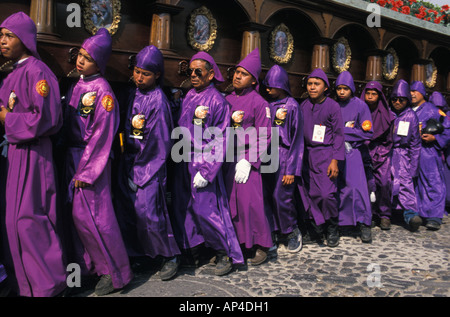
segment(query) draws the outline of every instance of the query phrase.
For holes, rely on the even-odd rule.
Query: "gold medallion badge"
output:
[[[112,96],[111,95],[107,95],[103,97],[102,102],[103,107],[109,112],[113,110],[114,108],[114,100]]]
[[[370,131],[372,128],[372,124],[370,120],[365,120],[362,124],[362,129],[365,131]]]
[[[37,93],[43,97],[47,97],[49,93],[50,89],[50,88],[46,80],[40,80],[36,85],[36,91],[39,92]]]

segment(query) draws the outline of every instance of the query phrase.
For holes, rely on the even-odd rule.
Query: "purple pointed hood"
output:
[[[144,47],[137,55],[136,58],[136,67],[149,71],[153,72],[154,74],[161,73],[157,81],[157,84],[160,85],[162,80],[164,76],[164,58],[162,54],[158,48],[152,45]]]
[[[379,96],[379,102],[382,102],[383,106],[388,109],[389,104],[382,90],[383,88],[382,84],[376,81],[371,81],[367,83],[362,92],[360,98],[363,101],[365,101],[365,94],[367,90],[375,90],[378,92]]]
[[[23,12],[17,12],[6,18],[0,26],[0,29],[5,28],[9,30],[15,34],[21,41],[24,45],[31,53],[35,58],[40,59],[40,57],[37,51],[37,31],[36,26],[33,20],[27,15]]]
[[[307,78],[307,80],[310,78],[318,78],[324,81],[325,83],[325,85],[329,88],[325,91],[325,95],[328,95],[330,92],[330,87],[327,75],[326,74],[322,69],[318,68],[315,68]]]
[[[245,69],[256,79],[257,83],[256,89],[258,92],[259,88],[259,78],[261,71],[261,61],[259,53],[259,48],[256,48],[246,56],[236,67],[241,67]]]
[[[284,90],[287,94],[291,96],[291,94],[288,74],[285,69],[278,65],[275,65],[271,67],[267,73],[263,83],[266,87],[276,88]]]
[[[201,59],[206,61],[210,63],[210,64],[213,68],[215,76],[214,75],[214,80],[216,83],[220,83],[224,82],[224,79],[215,61],[212,56],[205,52],[201,51],[197,53],[191,58],[189,65],[192,61],[199,59]]]
[[[392,92],[390,98],[397,97],[406,97],[408,100],[410,104],[411,102],[410,86],[409,85],[405,80],[401,79],[398,81],[397,81],[392,90]]]
[[[344,71],[337,77],[335,85],[336,87],[340,85],[344,85],[348,87],[349,87],[353,94],[355,93],[355,87],[353,78],[350,72],[346,71]]]
[[[426,100],[428,99],[427,97],[425,85],[420,81],[414,81],[410,86],[410,90],[413,91],[417,91],[422,94],[422,95]]]
[[[112,39],[107,29],[103,28],[100,28],[97,33],[93,36],[89,38],[84,41],[81,47],[87,51],[89,55],[93,58],[97,65],[100,69],[101,74],[104,75],[106,70],[106,66],[112,51]]]
[[[429,103],[430,102],[436,106],[442,108],[443,108],[448,106],[447,102],[443,95],[439,92],[438,91],[434,91],[431,95],[429,99]]]

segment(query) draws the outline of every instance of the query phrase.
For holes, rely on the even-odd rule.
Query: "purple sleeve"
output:
[[[410,167],[411,177],[417,177],[418,175],[419,155],[420,157],[421,143],[422,142],[419,127],[419,122],[417,116],[414,115],[411,121],[411,128],[410,126],[411,136],[409,145]]]
[[[255,119],[254,126],[257,132],[257,138],[258,156],[256,162],[250,162],[255,169],[259,169],[261,162],[261,155],[267,150],[270,145],[271,135],[271,118],[266,115],[271,112],[270,111],[269,105],[267,102],[265,102],[256,104],[254,110],[254,115]],[[266,128],[267,133],[261,133],[260,128]]]
[[[360,111],[359,113],[358,120],[353,128],[349,127],[344,127],[345,139],[348,142],[363,142],[372,138],[373,134],[373,123],[372,118],[369,107],[365,103],[359,107]]]
[[[332,127],[333,141],[332,148],[333,146],[333,152],[332,159],[335,159],[339,161],[345,160],[344,131],[344,125],[341,111],[338,104],[336,102],[336,106],[333,110],[330,115],[330,122]]]
[[[292,108],[291,115],[292,120],[291,122],[292,138],[288,156],[288,161],[286,165],[286,170],[284,175],[292,175],[301,176],[302,170],[302,165],[304,149],[303,124],[303,117],[301,112],[299,106]]]

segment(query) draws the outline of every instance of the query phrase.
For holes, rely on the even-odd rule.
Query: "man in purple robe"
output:
[[[444,176],[446,187],[446,214],[450,208],[450,146],[447,145],[444,149],[443,152]],[[438,91],[434,91],[430,96],[429,101],[436,106],[439,110],[441,115],[445,114],[445,121],[449,122],[450,118],[450,110],[446,100],[444,96]]]
[[[328,96],[330,86],[325,71],[316,68],[307,78],[307,89],[309,97],[300,105],[304,120],[304,128],[305,150],[303,166],[303,185],[299,187],[305,210],[308,214],[307,225],[315,230],[308,229],[307,241],[314,240],[321,243],[325,229],[326,231],[327,245],[334,248],[339,244],[338,215],[337,178],[339,173],[338,162],[345,160],[344,133],[344,127],[341,110],[339,104]]]
[[[166,164],[172,145],[170,134],[173,127],[170,104],[160,86],[164,75],[164,61],[162,53],[154,46],[147,46],[137,54],[133,77],[136,88],[133,92],[134,97],[128,108],[127,118],[125,124],[125,132],[126,144],[124,156],[124,169],[125,177],[119,180],[123,182],[122,186],[134,202],[134,211],[136,215],[136,225],[137,237],[144,254],[152,258],[162,256],[165,260],[159,276],[163,280],[168,280],[177,274],[179,249],[175,240],[166,202],[166,181],[167,175]]]
[[[111,181],[111,146],[119,124],[119,106],[110,85],[103,76],[106,69],[106,65],[112,49],[111,38],[108,31],[102,28],[93,36],[84,41],[78,55],[76,67],[81,77],[67,97],[69,101],[64,118],[66,138],[68,149],[66,156],[66,173],[71,181],[69,187],[70,194],[73,195],[72,204],[72,211],[73,223],[83,248],[83,253],[82,257],[86,265],[87,269],[101,277],[95,288],[95,294],[100,295],[106,295],[116,289],[122,288],[130,282],[133,276],[130,266],[128,257],[113,208],[110,185]]]
[[[36,49],[36,25],[23,11],[9,16],[0,26],[0,39],[2,56],[15,63],[13,71],[4,79],[0,87],[0,122],[4,125],[6,137],[9,143],[8,156],[8,167],[6,187],[6,216],[5,222],[15,280],[12,286],[19,296],[47,297],[59,294],[66,288],[66,273],[62,258],[61,242],[55,230],[57,221],[56,200],[56,184],[50,137],[58,132],[62,124],[62,113],[60,103],[60,95],[56,77],[46,65],[41,61]]]
[[[268,149],[271,133],[271,116],[269,103],[259,94],[259,83],[258,79],[261,71],[261,63],[258,47],[245,57],[236,67],[233,79],[234,91],[226,97],[231,106],[231,121],[234,128],[227,154],[227,165],[224,171],[232,218],[240,244],[251,253],[248,263],[252,265],[259,265],[266,261],[269,249],[274,245],[272,239],[271,230],[268,219],[265,213],[262,182],[260,170],[261,164],[261,155]]]
[[[277,128],[279,139],[278,155],[279,159],[279,167],[275,173],[262,173],[263,181],[264,194],[266,213],[268,216],[272,216],[272,231],[278,234],[277,241],[286,244],[288,252],[298,252],[302,247],[302,236],[298,227],[298,215],[294,199],[295,190],[297,186],[295,179],[301,176],[304,144],[303,131],[303,119],[299,105],[295,99],[291,96],[288,74],[283,68],[278,65],[274,65],[268,72],[264,80],[264,84],[271,100],[270,105],[271,118],[273,127]]]
[[[176,164],[174,191],[172,193],[175,237],[179,240],[179,244],[185,251],[203,245],[216,251],[215,274],[220,276],[231,272],[232,264],[243,265],[243,257],[230,215],[230,210],[226,197],[226,191],[222,171],[222,166],[225,155],[226,130],[230,123],[229,104],[214,85],[224,80],[213,58],[205,52],[199,52],[192,57],[189,66],[190,79],[193,87],[186,95],[182,103],[178,126],[174,131],[184,138],[175,143],[172,153],[172,158]],[[177,153],[178,145],[184,142],[188,146],[183,148],[183,154]],[[172,132],[172,138],[176,137]]]
[[[336,80],[336,90],[337,100],[340,106],[344,125],[345,152],[345,161],[339,161],[339,167],[340,173],[338,177],[339,226],[359,226],[362,242],[369,243],[372,241],[371,227],[372,217],[371,207],[364,166],[361,154],[359,148],[364,147],[364,143],[372,138],[373,134],[371,113],[367,105],[361,100],[354,95],[355,91],[355,87],[353,78],[349,71],[345,71],[340,74]]]
[[[366,171],[367,178],[372,204],[372,216],[378,220],[381,230],[390,230],[391,206],[391,189],[392,185],[391,178],[391,169],[390,152],[392,148],[392,134],[391,129],[394,118],[391,112],[387,101],[382,91],[382,86],[379,82],[371,81],[365,87],[361,95],[361,100],[365,101],[369,108],[371,113],[373,125],[373,136],[371,140],[365,142],[365,146],[360,148],[362,151],[363,161],[367,162]]]
[[[390,105],[394,118],[392,133],[393,145],[391,153],[391,167],[393,183],[392,190],[392,210],[402,210],[405,222],[409,225],[411,231],[417,231],[422,222],[418,214],[417,200],[414,185],[414,180],[418,175],[419,158],[421,149],[421,143],[419,125],[419,121],[414,111],[410,108],[411,100],[411,95],[408,83],[400,78],[393,88],[390,98]]]
[[[422,147],[420,156],[419,171],[416,187],[416,191],[419,215],[424,219],[426,227],[431,230],[439,230],[445,210],[445,205],[446,189],[444,175],[444,169],[441,156],[441,152],[447,145],[450,139],[450,127],[447,122],[445,113],[440,114],[438,108],[433,104],[426,101],[426,92],[424,84],[419,81],[414,81],[410,87],[411,91],[412,107],[418,117],[421,128]],[[429,119],[433,119],[437,122],[442,122],[444,128],[442,132],[435,134],[426,131],[427,127],[430,123]]]

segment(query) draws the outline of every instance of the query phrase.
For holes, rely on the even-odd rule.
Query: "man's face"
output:
[[[315,100],[324,96],[325,91],[328,89],[324,81],[318,78],[309,78],[307,82],[307,91],[311,99]]]
[[[397,112],[401,112],[407,105],[408,101],[406,97],[394,97],[389,100],[391,100],[391,104],[395,111]]]
[[[338,85],[336,88],[337,98],[338,96],[339,101],[346,101],[350,99],[352,95],[352,91],[351,90],[348,86],[344,85]]]
[[[424,97],[420,92],[413,90],[411,92],[411,100],[412,104],[417,105],[419,105],[425,101]]]
[[[212,69],[208,71],[206,68],[206,62],[202,60],[196,60],[192,61],[189,67],[190,78],[192,85],[196,90],[200,90],[207,87],[212,81],[214,77],[214,72]]]
[[[156,84],[156,80],[160,77],[160,73],[156,74],[150,71],[137,67],[135,67],[134,70],[133,75],[134,81],[136,85],[140,90],[144,90],[144,91],[152,89]]]
[[[284,93],[284,90],[277,88],[267,87],[266,90],[270,98],[276,100],[280,99],[284,96],[283,91]]]
[[[85,49],[81,48],[78,54],[76,65],[76,67],[79,73],[87,77],[95,74],[99,72],[100,70],[96,63],[92,58],[87,52]]]
[[[370,106],[377,104],[379,97],[378,93],[376,90],[372,89],[369,89],[365,91],[365,102]]]
[[[0,35],[1,53],[5,58],[10,60],[17,61],[27,56],[28,56],[27,50],[19,38],[13,33],[5,28],[0,29]]]
[[[255,84],[256,84],[256,80],[255,79],[247,70],[242,67],[237,67],[234,74],[233,79],[233,87],[237,90],[242,90],[250,87]]]

